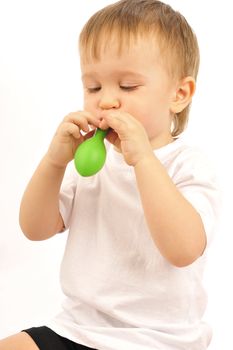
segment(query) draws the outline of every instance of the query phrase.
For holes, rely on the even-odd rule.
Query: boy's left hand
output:
[[[103,129],[111,128],[106,138],[112,144],[121,151],[127,164],[132,166],[136,166],[140,160],[144,159],[149,156],[150,157],[154,154],[148,137],[145,129],[142,124],[138,121],[131,115],[129,113],[117,111],[105,112],[99,126],[102,130]]]

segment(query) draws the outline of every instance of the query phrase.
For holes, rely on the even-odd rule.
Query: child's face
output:
[[[169,76],[160,56],[159,48],[149,40],[138,39],[137,43],[131,45],[127,50],[122,50],[120,57],[117,53],[117,49],[111,42],[102,53],[99,60],[93,60],[86,62],[81,62],[81,66],[84,89],[84,109],[101,119],[102,116],[112,110],[120,110],[128,113],[142,123],[154,148],[155,148],[172,141],[171,130],[172,111],[170,110],[175,91],[174,82]]]

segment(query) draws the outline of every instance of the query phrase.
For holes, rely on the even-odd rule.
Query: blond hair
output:
[[[132,39],[136,39],[139,36],[144,38],[156,34],[156,42],[158,42],[165,63],[173,78],[181,79],[187,76],[192,76],[196,81],[199,67],[199,51],[197,39],[192,29],[184,17],[170,6],[160,1],[154,0],[121,0],[102,9],[94,14],[88,21],[81,32],[79,39],[79,45],[81,57],[83,59],[93,58],[98,60],[102,49],[108,47],[110,39],[117,38],[117,43],[119,46],[119,55],[122,51],[122,48],[128,47]],[[187,126],[190,104],[182,111],[174,116],[172,133],[173,137],[177,137]]]

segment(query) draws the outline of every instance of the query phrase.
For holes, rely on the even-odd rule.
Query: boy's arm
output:
[[[64,224],[59,211],[59,193],[61,184],[65,171],[66,167],[58,167],[52,164],[46,155],[42,160],[32,177],[26,189],[21,202],[19,220],[21,228],[26,237],[32,240],[44,240],[63,230]]]
[[[73,158],[76,149],[85,139],[93,135],[93,131],[89,131],[89,125],[97,126],[99,122],[98,118],[94,117],[89,113],[84,111],[71,113],[65,117],[56,132],[49,147],[48,151],[40,163],[29,183],[23,196],[20,209],[19,221],[22,230],[27,237],[32,240],[44,240],[63,230],[64,224],[59,211],[59,194],[61,185],[67,165]],[[86,133],[84,137],[81,131]]]
[[[100,127],[104,128],[111,127],[114,131],[107,134],[108,140],[121,150],[126,162],[134,168],[137,183],[146,220],[153,240],[163,256],[172,264],[179,267],[189,265],[202,255],[206,245],[206,235],[201,217],[190,203],[175,186],[164,167],[156,157],[153,152],[151,145],[145,130],[140,123],[132,116],[127,113],[119,111],[109,111],[100,123]]]
[[[153,155],[146,157],[138,162],[134,169],[145,215],[147,223],[154,241],[162,254],[174,265],[180,267],[189,265],[202,255],[206,245],[206,236],[201,217],[191,204],[190,204],[176,187],[167,173],[165,169],[157,158]]]

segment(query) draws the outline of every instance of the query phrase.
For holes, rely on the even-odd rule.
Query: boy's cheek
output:
[[[85,110],[87,111],[93,115],[96,115],[94,116],[98,117],[97,112],[98,109],[94,106],[96,105],[90,101],[88,100],[90,99],[85,99],[83,105]]]

